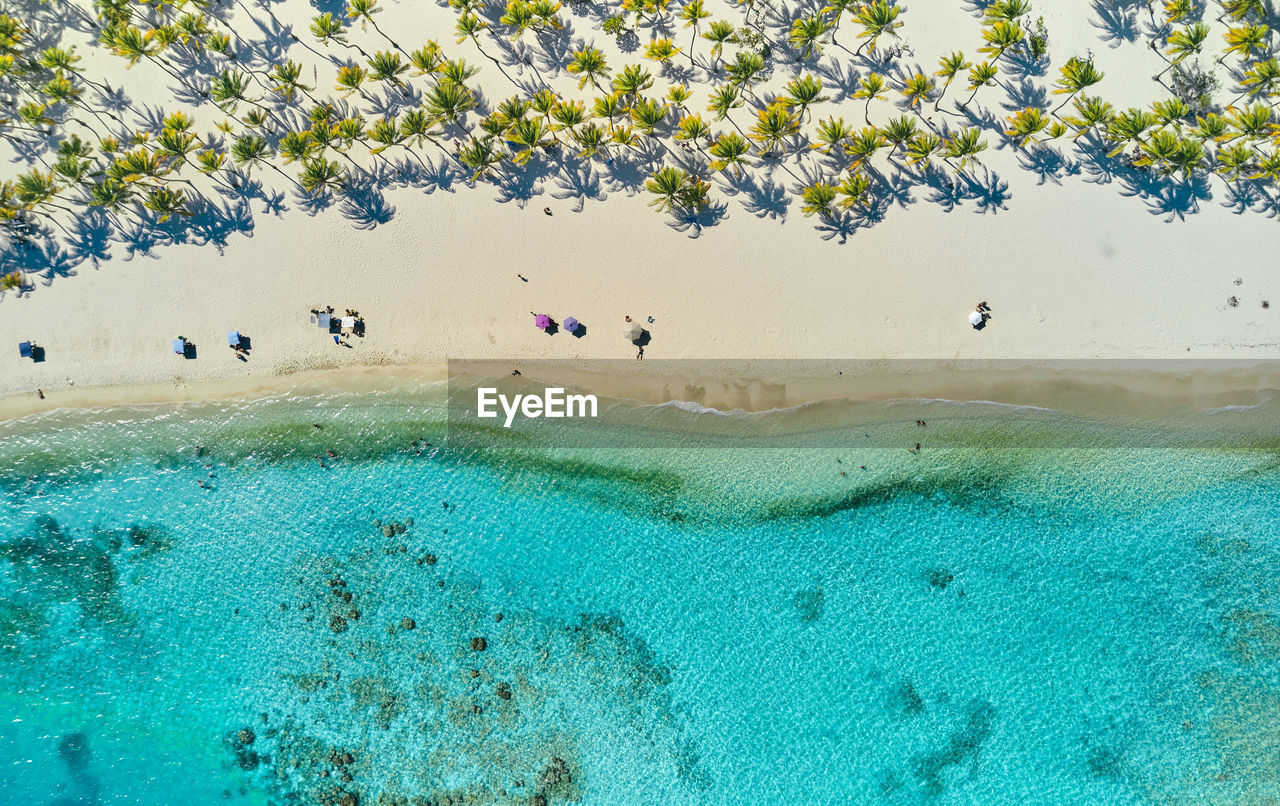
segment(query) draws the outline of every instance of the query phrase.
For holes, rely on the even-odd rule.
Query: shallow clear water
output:
[[[5,802],[41,804],[338,803],[754,803],[1253,803],[1280,796],[1280,520],[1274,413],[1248,412],[1258,443],[1205,448],[994,449],[980,434],[1004,431],[1015,413],[928,404],[929,428],[917,432],[906,409],[878,412],[818,448],[553,450],[508,436],[444,448],[439,406],[389,396],[337,397],[51,415],[0,426],[0,788]],[[922,453],[858,444],[874,431],[926,443]]]

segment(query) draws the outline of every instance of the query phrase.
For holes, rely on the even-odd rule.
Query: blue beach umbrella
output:
[[[20,357],[25,358],[33,358],[33,344],[29,341],[19,342],[19,347]]]
[[[227,333],[227,337],[229,345],[234,347],[239,345],[242,340],[238,331],[232,331]]]
[[[186,344],[185,339],[172,339],[172,349],[175,354],[185,354]]]
[[[566,317],[563,321],[563,326],[567,333],[574,333],[578,328],[580,323],[575,317]]]

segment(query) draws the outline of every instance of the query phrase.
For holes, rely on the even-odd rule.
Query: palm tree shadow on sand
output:
[[[1188,214],[1199,212],[1201,202],[1213,198],[1209,183],[1206,177],[1193,176],[1183,182],[1168,181],[1168,177],[1149,175],[1141,171],[1134,171],[1119,178],[1121,195],[1140,198],[1145,201],[1152,214],[1162,216],[1165,221],[1184,220]]]
[[[767,177],[760,181],[746,170],[739,174],[724,176],[718,186],[725,195],[741,197],[739,201],[746,211],[759,218],[766,218],[785,221],[791,200],[785,186]]]
[[[686,234],[691,238],[696,238],[700,236],[705,228],[713,226],[728,217],[727,203],[713,200],[700,210],[677,209],[672,211],[672,219],[669,223],[672,229]]]

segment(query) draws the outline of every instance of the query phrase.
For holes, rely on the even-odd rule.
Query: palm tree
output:
[[[665,66],[680,53],[680,49],[674,45],[672,39],[668,38],[655,38],[650,41],[646,48],[645,57],[657,61]]]
[[[1211,112],[1197,119],[1196,135],[1204,140],[1220,141],[1231,138],[1227,137],[1228,123],[1223,117],[1215,113]]]
[[[793,23],[788,35],[788,39],[792,47],[798,51],[801,59],[810,59],[821,55],[822,50],[821,43],[830,26],[826,19],[820,14],[808,14],[797,18]]]
[[[1180,125],[1185,120],[1192,116],[1192,111],[1186,102],[1178,98],[1171,98],[1153,102],[1151,110],[1161,125]]]
[[[320,44],[325,45],[335,43],[349,49],[354,49],[367,59],[369,55],[360,46],[348,42],[346,36],[346,29],[344,23],[328,11],[313,18],[310,27],[311,34]]]
[[[476,106],[476,98],[470,89],[458,83],[446,80],[439,83],[427,93],[424,99],[424,107],[433,120],[458,123],[465,114]]]
[[[591,122],[571,134],[581,149],[578,154],[578,158],[589,158],[601,153],[607,153],[606,146],[608,135],[606,130]]]
[[[237,70],[224,70],[211,79],[209,93],[211,98],[219,108],[228,114],[233,114],[240,103],[246,102],[260,108],[256,100],[248,98],[249,79],[245,74]]]
[[[283,64],[276,64],[268,76],[274,83],[271,87],[271,91],[288,101],[292,101],[298,92],[309,94],[312,88],[301,83],[300,79],[302,68],[301,64],[287,59]]]
[[[652,74],[646,69],[640,65],[626,65],[621,72],[614,77],[612,84],[614,91],[625,98],[629,98],[634,101],[642,91],[652,86],[653,82]]]
[[[830,218],[833,214],[832,206],[837,198],[837,186],[819,180],[803,188],[801,196],[802,200],[802,213],[807,217],[816,214],[823,218]]]
[[[413,75],[417,76],[426,75],[435,76],[443,66],[446,61],[441,48],[435,40],[428,40],[426,44],[410,53],[409,60],[414,69]],[[464,37],[458,41],[463,41]]]
[[[1264,179],[1274,182],[1280,182],[1280,151],[1270,151],[1259,158],[1257,165],[1258,171],[1249,177],[1251,179]]]
[[[349,64],[341,67],[337,74],[335,88],[341,92],[344,97],[348,97],[353,93],[359,93],[364,96],[362,88],[364,82],[368,77],[368,71],[359,65]]]
[[[401,81],[400,76],[409,69],[409,65],[402,62],[400,54],[378,50],[368,61],[370,67],[369,76],[373,81],[388,81],[400,88],[402,93],[407,97],[410,93],[408,86]]]
[[[696,146],[700,140],[709,140],[711,136],[710,125],[697,114],[692,114],[682,117],[674,136],[676,140],[684,142],[691,142]]]
[[[233,142],[229,153],[232,161],[238,166],[245,168],[247,176],[255,166],[266,165],[290,181],[295,181],[269,161],[273,155],[271,147],[265,139],[255,134],[245,134],[236,138]]]
[[[977,155],[987,148],[986,142],[982,139],[980,130],[975,127],[971,127],[960,131],[948,138],[944,144],[944,153],[950,159],[957,160],[956,169],[959,173],[971,162],[977,162]]]
[[[545,138],[549,131],[542,118],[534,117],[521,117],[512,121],[506,135],[508,143],[519,148],[510,156],[515,165],[524,165],[529,161],[535,150],[547,145]]]
[[[987,43],[978,50],[983,53],[994,54],[989,62],[994,65],[1007,50],[1020,44],[1026,33],[1016,21],[1002,20],[997,20],[989,27],[983,28],[982,33],[983,40]]]
[[[905,153],[910,164],[914,166],[920,165],[924,168],[929,168],[933,156],[943,145],[942,139],[930,132],[925,132],[918,135],[908,143]]]
[[[369,132],[369,139],[379,145],[370,148],[371,154],[378,155],[391,147],[402,143],[404,136],[394,115],[387,115],[375,121]]]
[[[1077,129],[1077,137],[1082,135],[1085,131],[1108,126],[1114,115],[1114,110],[1110,103],[1097,96],[1080,95],[1074,99],[1074,105],[1077,115],[1068,118],[1067,122]]]
[[[642,99],[631,107],[630,114],[631,118],[637,129],[649,136],[654,136],[655,129],[664,121],[667,110],[666,106],[651,99]]]
[[[886,34],[897,37],[896,30],[904,24],[897,20],[901,10],[886,0],[873,0],[869,3],[861,6],[857,10],[856,20],[863,29],[857,36],[864,41],[855,52],[855,56],[860,55],[864,47],[869,52],[873,52],[880,37]]]
[[[1221,168],[1220,173],[1230,181],[1235,181],[1240,174],[1250,169],[1255,156],[1254,150],[1243,144],[1236,144],[1218,150],[1215,156]]]
[[[1247,59],[1254,54],[1265,49],[1268,43],[1268,26],[1263,24],[1252,24],[1244,26],[1230,28],[1223,36],[1228,46],[1222,56],[1217,60],[1219,64],[1223,63],[1227,55],[1234,53],[1239,54],[1242,59]]]
[[[760,146],[764,154],[770,154],[774,147],[781,145],[784,140],[799,131],[799,118],[792,113],[785,102],[775,102],[758,111],[756,123],[751,127],[751,134]]]
[[[984,17],[990,21],[1013,21],[1029,13],[1031,9],[1030,0],[995,0],[984,9]]]
[[[188,216],[192,213],[186,208],[185,194],[181,189],[159,188],[150,189],[143,201],[143,206],[148,210],[156,214],[158,223],[166,223],[173,215]]]
[[[1131,108],[1113,116],[1108,123],[1105,135],[1107,139],[1118,144],[1107,156],[1114,157],[1123,152],[1127,144],[1133,142],[1142,145],[1142,134],[1156,124],[1157,120],[1150,112],[1137,108]]]
[[[741,51],[736,54],[735,61],[728,67],[727,72],[732,84],[749,92],[751,84],[759,73],[764,69],[765,63],[762,57],[754,52]]]
[[[567,72],[579,76],[578,87],[581,90],[588,81],[599,91],[600,87],[598,81],[609,78],[609,71],[604,54],[599,50],[593,47],[586,47],[582,50],[575,51],[573,60],[566,66]]]
[[[1243,110],[1232,108],[1228,110],[1228,116],[1230,123],[1239,134],[1249,141],[1262,139],[1272,132],[1274,116],[1272,108],[1261,104],[1250,106]]]
[[[994,83],[998,74],[998,69],[993,62],[983,62],[970,68],[968,75],[968,84],[972,94],[959,106],[966,108],[973,100],[977,92],[981,87],[990,85]]]
[[[669,166],[664,166],[653,173],[650,179],[646,180],[644,186],[646,190],[658,197],[648,204],[661,212],[672,211],[683,194],[689,178],[688,174],[680,168]]]
[[[491,61],[501,70],[502,66],[498,59],[486,51],[480,42],[480,34],[489,27],[489,24],[470,11],[462,15],[455,26],[456,40],[460,45],[465,40],[470,39],[480,54]],[[418,66],[417,55],[426,55],[422,48],[409,55],[411,62]],[[434,41],[428,40],[428,47],[438,47]]]
[[[732,85],[724,85],[712,91],[709,100],[708,111],[715,113],[716,120],[732,119],[728,118],[729,113],[732,109],[741,107],[743,104],[739,96],[739,89]]]
[[[695,64],[694,57],[694,46],[697,40],[699,27],[702,22],[710,17],[710,13],[705,10],[703,0],[689,0],[681,7],[680,16],[684,22],[684,26],[692,29],[689,52],[691,68]]]
[[[915,119],[904,115],[891,120],[880,130],[884,139],[893,146],[890,152],[890,156],[917,136],[918,130]]]
[[[318,157],[304,162],[302,171],[299,175],[299,185],[308,193],[314,196],[333,191],[340,191],[345,183],[345,172],[340,164],[322,157]]]
[[[846,13],[854,17],[861,4],[860,0],[828,0],[827,5],[821,9],[821,15],[832,15],[831,26],[832,42],[835,43],[834,34]]]
[[[841,198],[839,203],[842,209],[847,210],[857,205],[869,206],[873,198],[870,192],[872,185],[870,177],[863,171],[855,169],[848,174],[837,190]]]
[[[709,152],[713,158],[710,164],[711,169],[722,173],[732,169],[736,175],[741,174],[749,158],[750,144],[742,135],[736,132],[729,132],[720,136],[709,148]]]
[[[1040,107],[1026,107],[1008,118],[1009,128],[1005,131],[1006,135],[1016,139],[1019,148],[1025,148],[1026,144],[1037,134],[1046,128],[1049,123],[1049,119]]]
[[[155,137],[155,150],[158,155],[166,159],[176,168],[184,164],[188,155],[195,149],[197,142],[196,136],[190,132],[166,127]]]
[[[1174,160],[1180,148],[1179,138],[1172,132],[1167,130],[1159,130],[1145,142],[1140,145],[1142,155],[1132,163],[1136,167],[1152,167],[1162,174],[1171,172],[1171,161]]]
[[[882,134],[877,128],[868,126],[858,133],[850,137],[845,146],[845,153],[854,159],[850,167],[857,170],[867,163],[886,143]]]
[[[818,124],[815,137],[817,142],[812,144],[811,148],[819,150],[826,154],[830,154],[832,150],[841,146],[853,133],[852,128],[840,117],[822,119]]]
[[[667,98],[673,107],[682,112],[686,112],[684,104],[691,96],[688,86],[684,84],[676,84],[669,88]]]
[[[347,0],[346,16],[351,20],[360,19],[362,30],[366,24],[371,25],[378,34],[403,54],[407,55],[394,40],[390,39],[380,28],[374,18],[375,13],[380,13],[381,9],[376,7],[377,0]]]
[[[1265,18],[1268,11],[1267,4],[1262,0],[1220,0],[1225,13],[1217,17],[1219,21],[1228,16],[1235,21],[1241,21],[1248,18]]]
[[[595,98],[593,105],[593,113],[595,117],[607,119],[610,131],[614,129],[614,119],[627,113],[627,106],[616,92]]]
[[[533,14],[539,29],[559,29],[564,27],[558,15],[561,8],[561,4],[552,0],[535,0],[533,7]]]
[[[852,170],[836,190],[840,195],[840,204],[841,210],[847,210],[857,205],[869,206],[870,201],[872,201],[872,181],[868,175],[859,170]]]
[[[439,68],[437,72],[439,81],[449,81],[459,85],[465,85],[466,81],[478,73],[478,68],[468,64],[462,59],[446,60]]]
[[[960,51],[956,51],[939,59],[939,70],[933,74],[944,79],[944,84],[935,101],[934,110],[940,112],[940,103],[947,90],[954,79],[959,73],[969,68],[971,65]]]
[[[1210,33],[1210,27],[1202,22],[1194,22],[1172,33],[1168,39],[1168,48],[1166,52],[1173,57],[1168,66],[1155,77],[1159,79],[1164,73],[1190,56],[1200,53]]]
[[[1077,57],[1072,57],[1060,67],[1061,77],[1055,84],[1054,94],[1066,94],[1067,98],[1049,114],[1057,115],[1060,110],[1080,92],[1100,82],[1105,74],[1094,67],[1092,57],[1081,59]]]
[[[552,110],[551,115],[555,122],[553,130],[568,130],[571,136],[574,134],[574,128],[586,122],[588,118],[586,107],[582,100],[558,101]]]
[[[1280,62],[1274,57],[1253,62],[1243,74],[1240,81],[1240,85],[1243,89],[1240,95],[1232,101],[1232,105],[1247,96],[1275,95],[1277,87],[1280,86]]]
[[[718,72],[718,62],[723,52],[723,45],[735,35],[735,28],[727,21],[720,20],[712,22],[707,31],[702,34],[703,38],[713,43],[710,53],[712,59],[711,66],[712,72]]]
[[[908,78],[901,90],[901,94],[909,102],[909,106],[913,108],[922,101],[927,102],[935,86],[934,80],[921,72],[917,72]]]
[[[511,39],[520,39],[525,31],[534,26],[536,19],[532,6],[523,0],[508,0],[503,14],[498,21],[512,30]]]
[[[867,125],[870,126],[869,113],[869,107],[872,100],[882,97],[886,89],[886,83],[882,75],[874,72],[861,79],[859,89],[855,92],[854,97],[860,99],[865,99],[864,112],[864,119]]]
[[[823,87],[821,80],[811,75],[807,74],[789,82],[785,87],[786,103],[794,107],[798,107],[798,113],[802,120],[808,112],[810,106],[829,99],[821,94]]]
[[[284,133],[278,144],[278,153],[285,164],[290,164],[296,161],[304,161],[313,156],[318,156],[317,145],[309,131],[292,131]],[[203,159],[208,152],[204,152],[198,156]],[[213,166],[214,170],[221,165]]]

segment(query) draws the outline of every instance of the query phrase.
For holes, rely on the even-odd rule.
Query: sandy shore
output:
[[[33,277],[32,290],[0,299],[0,414],[11,416],[46,407],[260,393],[303,383],[319,370],[330,383],[360,384],[357,368],[386,366],[439,375],[444,358],[541,359],[632,358],[636,349],[621,336],[625,315],[644,322],[652,337],[645,358],[967,359],[1270,358],[1280,357],[1280,286],[1269,266],[1275,252],[1275,223],[1255,213],[1235,214],[1218,195],[1184,218],[1157,213],[1117,187],[1070,175],[1057,185],[1019,167],[1017,153],[992,145],[983,162],[1008,186],[999,205],[983,210],[970,203],[950,211],[914,194],[881,222],[846,239],[828,237],[792,203],[780,211],[752,210],[730,195],[728,218],[692,239],[609,179],[607,167],[596,164],[598,191],[582,200],[550,180],[520,201],[504,200],[491,184],[389,189],[384,199],[395,212],[384,224],[358,227],[339,206],[311,215],[286,200],[274,213],[255,200],[248,231],[230,234],[225,247],[170,245],[135,253],[113,243],[109,260],[82,263],[67,275]],[[1094,50],[1110,76],[1151,74],[1154,56],[1138,44],[1109,50],[1074,2],[1036,3],[1052,33],[1055,56]],[[936,15],[907,12],[903,34],[924,66],[956,44],[976,48],[977,22],[958,7]],[[481,82],[496,100],[510,93],[493,66],[453,41],[449,9],[387,2],[382,26],[437,38],[482,67]],[[340,347],[309,322],[309,309],[325,305],[361,311],[368,334]],[[124,76],[116,59],[99,65],[141,97],[165,91],[145,62]],[[582,320],[586,333],[546,335],[533,327],[530,311]],[[1138,103],[1153,97],[1148,86],[1109,79],[1112,101]],[[252,340],[250,359],[242,363],[227,346],[225,332],[234,328]],[[965,319],[979,299],[989,301],[995,318],[979,333]],[[292,0],[272,7],[303,29],[311,7]],[[15,344],[31,338],[47,351],[42,364],[19,359]],[[168,342],[181,334],[197,345],[194,360],[172,355]],[[839,111],[859,121],[861,104],[848,100]],[[577,84],[564,73],[548,80],[567,91]],[[612,50],[611,64],[641,61]]]

